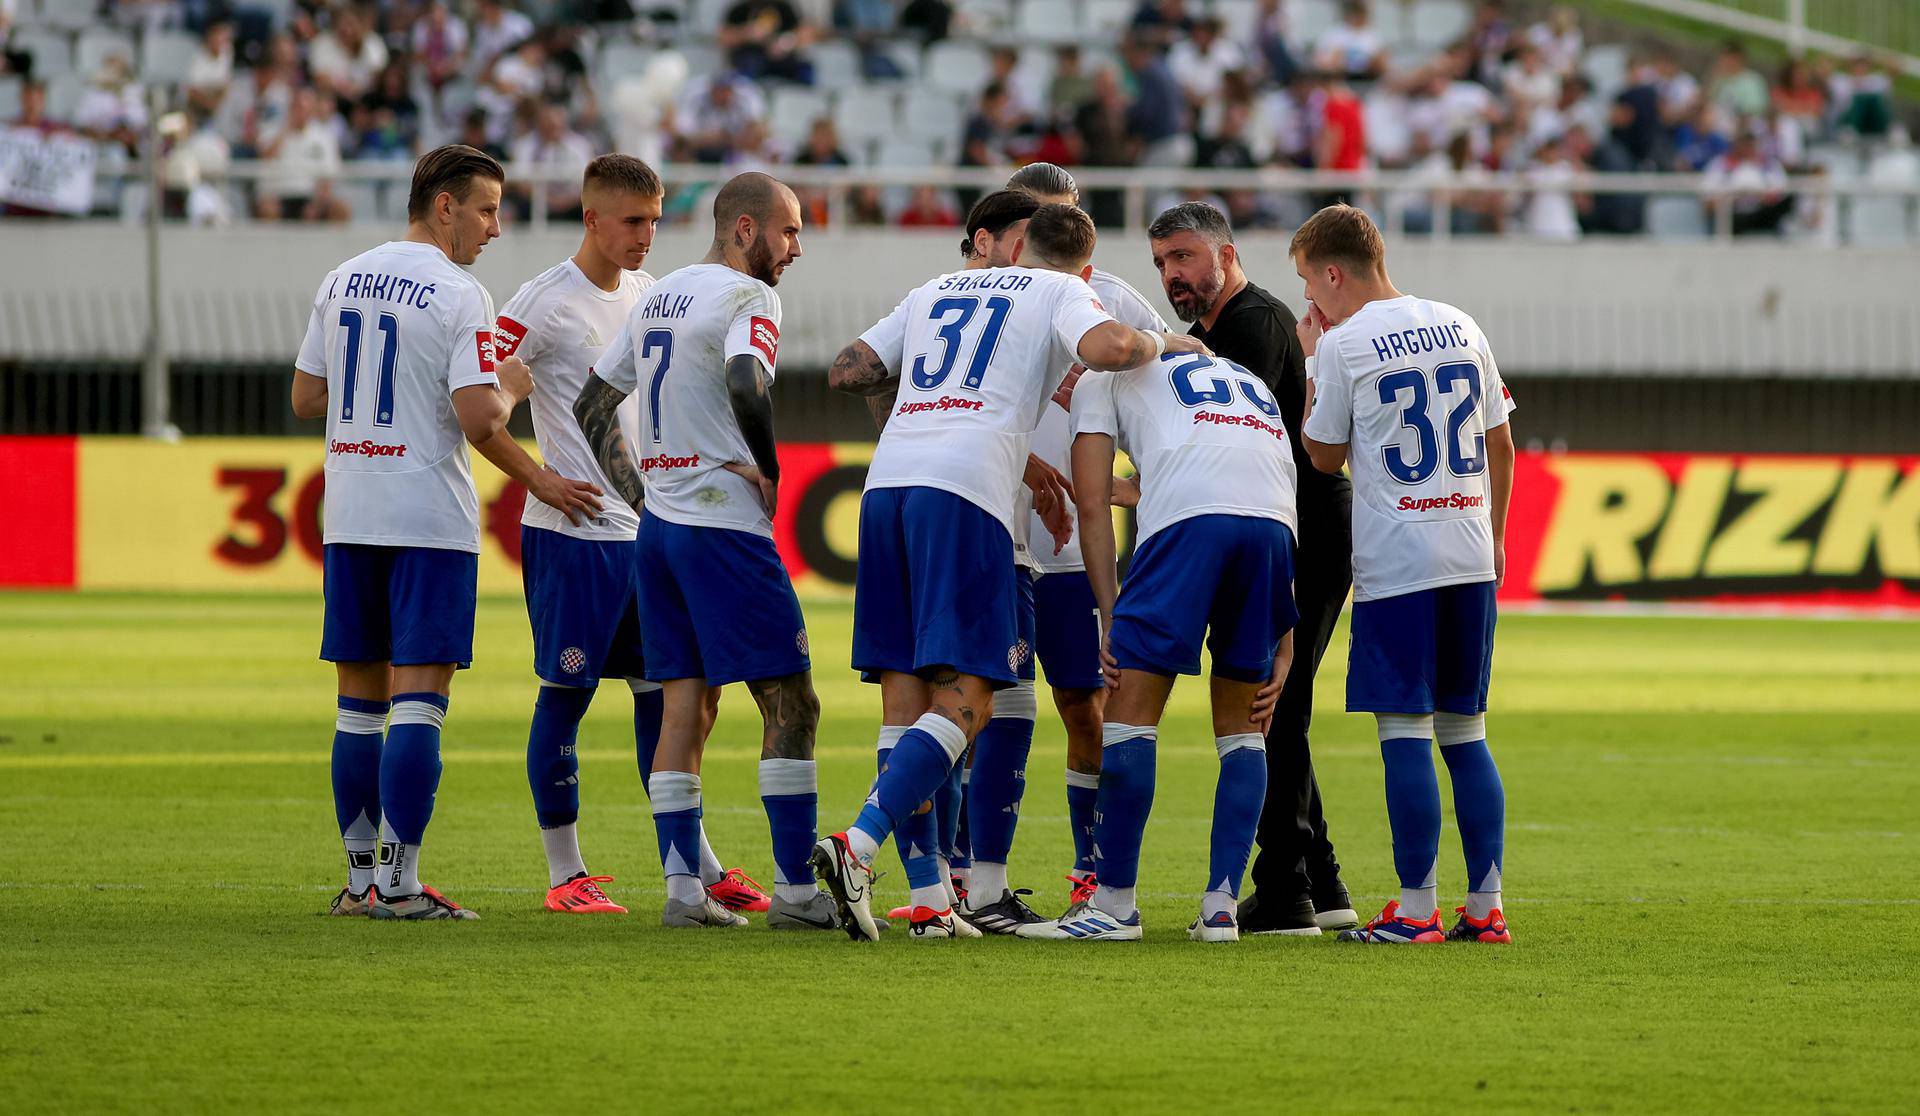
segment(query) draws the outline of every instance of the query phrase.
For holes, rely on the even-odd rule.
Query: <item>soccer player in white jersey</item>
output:
[[[1044,667],[1067,740],[1066,797],[1075,858],[1070,872],[1069,911],[1091,899],[1097,882],[1093,868],[1093,832],[1101,756],[1103,697],[1097,607],[1077,534],[1056,552],[1048,546],[1032,547],[1035,655]],[[1031,451],[1048,465],[1064,472],[1070,469],[1069,407],[1082,369],[1072,368],[1035,431]],[[1122,278],[1095,267],[1087,281],[1108,312],[1124,324],[1153,332],[1170,328],[1145,297]],[[1021,168],[1007,182],[1009,188],[1025,190],[1045,203],[1079,204],[1079,186],[1064,168],[1040,161]],[[1132,480],[1116,480],[1112,492],[1118,506],[1135,506],[1140,493]],[[1036,515],[1029,530],[1041,526]]]
[[[643,678],[633,553],[639,513],[618,498],[603,501],[602,515],[580,524],[529,495],[523,512],[521,538],[523,582],[534,642],[536,674],[541,681],[528,741],[528,777],[549,870],[548,910],[566,913],[626,913],[599,887],[612,877],[589,875],[578,845],[578,728],[602,677],[625,678],[633,695],[637,758],[643,786],[649,781],[661,727],[661,686]],[[594,458],[571,411],[594,361],[624,325],[631,310],[655,279],[642,269],[662,210],[663,188],[656,171],[635,157],[611,153],[591,161],[583,175],[584,235],[577,254],[527,282],[503,308],[495,325],[496,356],[521,358],[530,368],[535,386],[529,404],[542,458],[562,473],[617,492]],[[765,910],[769,901],[740,869],[723,870],[702,832],[700,874],[710,895],[732,909]],[[630,399],[618,409],[624,436],[637,439],[637,400]]]
[[[1381,234],[1363,211],[1343,205],[1323,209],[1300,227],[1289,248],[1312,308],[1298,325],[1313,393],[1302,439],[1316,468],[1331,473],[1349,465],[1353,484],[1354,589],[1347,708],[1376,715],[1400,895],[1364,928],[1341,932],[1341,940],[1395,944],[1458,941],[1511,942],[1500,906],[1506,799],[1485,729],[1496,613],[1495,592],[1504,571],[1504,537],[1513,477],[1512,403],[1485,337],[1470,316],[1451,306],[1400,293],[1386,274]],[[1436,864],[1442,817],[1432,750],[1436,739],[1449,771],[1468,876],[1466,901],[1453,928],[1444,930],[1437,907]]]
[[[715,195],[713,247],[701,262],[679,269],[649,289],[587,378],[573,411],[598,462],[621,496],[638,506],[645,491],[636,550],[645,677],[663,684],[662,728],[649,788],[668,896],[662,922],[673,927],[738,926],[746,921],[705,892],[700,874],[701,760],[711,688],[745,681],[764,717],[759,785],[771,832],[776,877],[768,924],[776,928],[834,929],[834,903],[816,887],[808,864],[817,817],[817,780],[813,751],[819,708],[811,681],[807,636],[799,604],[771,537],[779,480],[770,394],[776,364],[781,310],[774,286],[800,253],[800,205],[791,190],[765,174],[749,172],[732,178]],[[637,463],[630,453],[617,411],[623,398],[639,394]]]
[[[1143,932],[1135,895],[1142,838],[1154,795],[1158,726],[1177,674],[1199,674],[1203,642],[1212,655],[1211,693],[1214,740],[1220,760],[1207,879],[1191,937],[1208,942],[1238,941],[1237,897],[1260,817],[1266,790],[1265,721],[1291,660],[1296,473],[1279,404],[1257,377],[1236,363],[1203,355],[1168,356],[1132,371],[1083,377],[1072,396],[1073,468],[1083,552],[1107,636],[1102,652],[1111,686],[1106,698],[1095,848],[1097,887],[1091,903],[1049,925],[1023,929],[1022,936],[1066,940],[1138,940]],[[1122,590],[1115,575],[1115,541],[1107,490],[1118,445],[1140,468],[1139,541]]]
[[[441,771],[440,738],[454,671],[471,663],[480,526],[466,444],[562,514],[588,519],[600,513],[599,488],[540,467],[504,432],[507,416],[532,388],[522,361],[494,362],[492,302],[485,289],[463,270],[500,231],[497,217],[505,172],[495,160],[472,147],[453,144],[423,155],[413,171],[406,236],[356,256],[328,274],[318,290],[293,377],[292,408],[299,418],[326,418],[323,659],[337,664],[338,695],[332,771],[337,818],[349,865],[349,882],[332,904],[332,914],[410,919],[475,918],[418,880],[419,858]]]
[[[867,804],[851,828],[820,840],[813,855],[814,870],[832,891],[847,933],[858,941],[878,938],[869,903],[873,858],[883,840],[928,801],[992,714],[994,692],[1014,683],[1018,664],[1012,519],[1033,429],[1072,362],[1100,371],[1133,367],[1168,351],[1195,351],[1200,343],[1181,335],[1147,333],[1112,320],[1084,281],[1096,237],[1089,217],[1070,206],[1042,206],[1032,217],[1014,267],[956,272],[927,282],[861,338],[853,360],[832,379],[835,387],[874,396],[897,390],[897,399],[875,452],[862,502],[852,665],[882,687],[883,724],[902,729]],[[950,937],[955,933],[945,885],[937,880],[913,887],[917,937]]]

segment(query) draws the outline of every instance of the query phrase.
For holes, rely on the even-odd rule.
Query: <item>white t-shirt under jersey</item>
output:
[[[1316,383],[1315,406],[1303,425],[1306,437],[1325,444],[1347,444],[1353,487],[1354,599],[1364,602],[1440,586],[1490,581],[1494,575],[1485,431],[1506,423],[1513,406],[1485,338],[1472,318],[1453,306],[1408,296],[1368,303],[1324,337],[1307,366]]]
[[[495,386],[491,298],[477,281],[433,245],[395,240],[379,246],[340,265],[321,283],[295,367],[328,381],[326,484],[323,542],[479,551],[479,510],[467,447],[451,398],[453,391],[476,385]]]
[[[527,494],[521,524],[559,532],[578,538],[623,541],[635,538],[639,515],[616,494],[595,458],[573,414],[573,407],[596,360],[620,331],[641,294],[656,281],[644,271],[622,272],[618,289],[610,292],[597,287],[570,258],[528,281],[501,310],[495,326],[496,357],[518,356],[531,367],[534,389],[529,405],[542,460],[564,476],[598,485],[603,492],[601,516],[580,527],[564,513]],[[629,447],[638,448],[638,400],[630,395],[617,409],[617,418]]]
[[[1138,543],[1143,544],[1155,533],[1183,520],[1202,515],[1227,514],[1279,520],[1296,532],[1296,472],[1277,400],[1252,373],[1228,360],[1197,354],[1166,354],[1156,361],[1122,373],[1085,373],[1074,391],[1072,409],[1073,434],[1105,433],[1139,465],[1142,491],[1138,514]]]
[[[1167,323],[1141,293],[1121,278],[1096,268],[1087,281],[1108,313],[1123,324],[1142,330],[1167,332]],[[1082,571],[1085,567],[1072,514],[1068,515],[1074,535],[1057,555],[1053,551],[1051,537],[1040,517],[1031,510],[1031,490],[1023,486],[1019,491],[1021,504],[1026,513],[1028,536],[1032,541],[1030,564],[1043,573]],[[1030,452],[1071,477],[1071,435],[1068,409],[1056,399],[1046,408],[1031,441]]]
[[[860,337],[900,379],[896,404],[881,435],[867,474],[866,488],[922,486],[949,491],[979,505],[1015,535],[1016,496],[1022,484],[1030,438],[1050,398],[1077,357],[1078,342],[1090,330],[1113,319],[1079,276],[1044,270],[1010,267],[959,271],[933,279],[914,291]]]
[[[646,291],[593,370],[605,383],[638,396],[638,440],[633,444],[644,480],[646,508],[662,520],[686,525],[735,529],[772,537],[772,526],[754,484],[723,467],[728,464],[752,465],[753,458],[732,411],[724,368],[732,357],[751,354],[760,362],[770,380],[775,372],[781,313],[778,297],[769,285],[725,265],[701,263],[671,272]]]

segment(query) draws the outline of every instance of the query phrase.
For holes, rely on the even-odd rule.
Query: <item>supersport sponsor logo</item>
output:
[[[512,356],[524,341],[528,331],[527,326],[502,314],[496,321],[493,333],[495,356],[499,359],[504,359]]]
[[[984,409],[984,400],[969,400],[951,396],[944,396],[936,400],[904,403],[898,408],[896,415],[903,416],[923,412],[956,410],[979,411]]]
[[[688,456],[655,455],[641,458],[640,463],[641,470],[696,468],[701,464],[699,454]]]
[[[495,351],[493,335],[491,330],[483,329],[476,332],[476,341],[478,361],[478,365],[481,371],[489,375],[495,374]]]
[[[1192,422],[1221,425],[1249,427],[1269,434],[1284,441],[1285,433],[1283,429],[1251,415],[1233,415],[1209,411],[1203,411],[1194,415]]]
[[[1469,495],[1462,493],[1453,493],[1443,497],[1417,498],[1403,495],[1397,503],[1397,510],[1420,512],[1438,510],[1461,510],[1486,506],[1486,495]]]
[[[779,333],[777,325],[769,318],[754,315],[750,320],[749,343],[760,352],[770,367],[776,364]]]
[[[403,444],[387,444],[364,440],[357,442],[343,442],[330,439],[328,449],[329,454],[349,455],[369,457],[404,457],[408,447]]]

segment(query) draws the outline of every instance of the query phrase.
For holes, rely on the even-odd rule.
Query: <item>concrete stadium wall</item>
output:
[[[1781,244],[1685,245],[1638,240],[1561,246],[1509,241],[1408,242],[1393,245],[1389,262],[1401,288],[1454,303],[1479,319],[1508,375],[1920,378],[1920,251],[1812,249]],[[161,234],[168,345],[176,359],[193,362],[291,361],[315,290],[327,270],[373,243],[366,227],[197,229],[171,226]],[[141,354],[146,328],[144,233],[126,225],[7,222],[0,232],[0,361],[131,361]],[[796,372],[822,370],[839,347],[892,307],[906,289],[957,264],[957,233],[889,230],[825,230],[802,236],[805,254],[783,282],[783,363]],[[521,281],[571,253],[578,239],[571,231],[514,229],[488,249],[474,269],[502,305]],[[1240,243],[1250,276],[1297,306],[1302,300],[1280,236],[1249,236]],[[1100,264],[1130,280],[1165,310],[1145,245],[1108,240],[1098,255]],[[670,229],[658,240],[649,268],[659,275],[704,253],[705,237]]]

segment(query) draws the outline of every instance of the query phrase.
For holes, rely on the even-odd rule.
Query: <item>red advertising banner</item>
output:
[[[1920,457],[1642,454],[1522,454],[1518,461],[1502,599],[1509,602],[1622,601],[1920,610]],[[200,590],[319,589],[323,447],[317,439],[194,439],[172,445],[135,438],[0,438],[0,586]],[[843,594],[851,588],[856,560],[858,506],[871,444],[790,443],[781,447],[784,476],[775,533],[778,546],[802,594]],[[518,592],[519,517],[525,494],[482,465],[476,467],[483,507],[481,587],[488,592]]]

